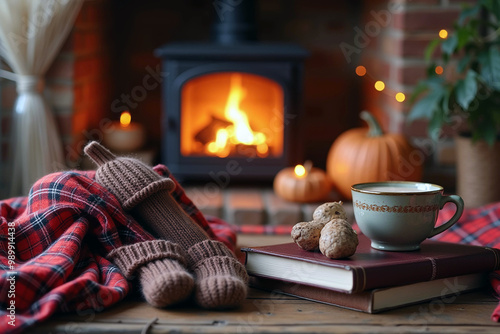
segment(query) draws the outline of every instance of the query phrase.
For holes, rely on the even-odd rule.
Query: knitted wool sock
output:
[[[190,255],[187,268],[194,272],[196,281],[195,298],[201,306],[208,308],[223,308],[236,306],[246,298],[248,276],[243,265],[237,260],[232,252],[222,243],[210,240],[207,234],[191,219],[170,194],[176,184],[171,179],[161,177],[149,167],[138,160],[129,158],[118,158],[95,141],[85,147],[85,153],[97,163],[99,167],[96,172],[96,180],[113,192],[125,210],[130,210],[133,217],[147,228],[151,230],[162,239],[177,243],[184,249],[189,250]]]
[[[195,297],[197,304],[205,308],[231,308],[239,305],[245,300],[247,293],[248,276],[244,266],[237,260],[229,249],[225,245],[218,241],[212,240],[206,240],[192,246],[188,251],[188,266],[194,273],[196,278],[195,285]]]
[[[190,296],[194,286],[194,279],[191,274],[187,272],[185,268],[186,262],[183,251],[179,245],[163,240],[153,240],[120,247],[112,251],[108,254],[108,258],[116,264],[129,280],[137,273],[141,287],[143,295],[147,302],[156,307],[164,307],[169,306],[186,299]]]
[[[92,142],[83,149],[87,155],[99,165],[95,177],[98,182],[110,190],[117,198],[125,210],[129,211],[136,220],[158,237],[162,239],[172,241],[181,245],[183,249],[187,249],[194,244],[209,238],[205,231],[194,222],[185,212],[170,194],[176,185],[172,179],[161,177],[153,169],[136,159],[122,157],[118,158],[106,149],[96,142]]]

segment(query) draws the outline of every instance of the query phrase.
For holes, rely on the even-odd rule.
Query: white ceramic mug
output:
[[[464,206],[462,198],[457,195],[443,195],[443,188],[438,185],[428,183],[396,181],[354,184],[351,188],[355,219],[362,233],[366,235],[371,241],[371,246],[376,249],[391,251],[410,251],[419,249],[421,242],[446,230],[456,223],[462,214]],[[450,220],[435,228],[435,226],[439,212],[447,201],[456,204],[456,212]]]

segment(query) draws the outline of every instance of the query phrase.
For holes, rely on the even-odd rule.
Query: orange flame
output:
[[[120,123],[122,127],[126,127],[130,125],[131,121],[131,114],[127,111],[123,112],[122,112],[120,116]]]
[[[225,157],[229,155],[231,150],[231,145],[243,144],[248,145],[254,145],[258,154],[264,155],[268,153],[269,148],[267,144],[267,139],[264,133],[260,132],[254,132],[250,126],[247,114],[240,107],[240,103],[245,97],[247,92],[242,85],[242,78],[241,74],[233,74],[230,79],[230,91],[226,103],[224,116],[233,124],[217,131],[215,141],[211,142],[207,145],[207,149],[210,153],[215,154],[220,157]]]
[[[299,178],[302,178],[306,176],[307,174],[307,172],[304,166],[299,164],[295,166],[294,171],[295,175]]]

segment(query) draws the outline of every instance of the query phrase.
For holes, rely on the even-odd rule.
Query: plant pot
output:
[[[500,201],[500,142],[497,140],[493,146],[489,146],[486,142],[482,141],[472,142],[471,138],[466,136],[456,136],[457,166],[457,192],[463,199],[467,208],[478,207],[490,203]]]

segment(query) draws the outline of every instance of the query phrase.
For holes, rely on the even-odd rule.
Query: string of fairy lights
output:
[[[366,75],[367,74],[367,70],[365,66],[360,65],[355,68],[355,72],[358,76],[362,77]],[[381,80],[377,80],[374,84],[374,88],[378,91],[380,92],[384,91],[386,87],[385,83]],[[396,101],[401,103],[405,101],[406,97],[406,95],[402,92],[397,92],[394,97]],[[438,36],[442,39],[446,39],[448,36],[448,31],[444,29],[441,29],[438,34]],[[443,74],[444,70],[442,66],[436,66],[435,69],[435,73],[439,75]]]

